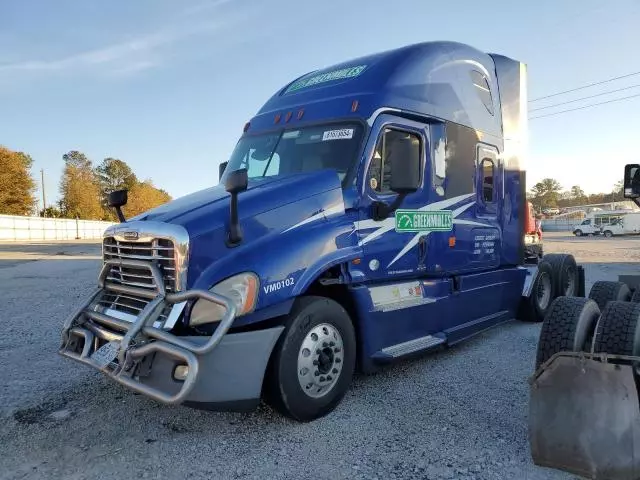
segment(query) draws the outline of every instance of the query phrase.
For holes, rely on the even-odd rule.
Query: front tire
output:
[[[555,290],[553,279],[553,270],[550,264],[545,261],[541,261],[538,265],[538,270],[529,297],[523,298],[520,307],[520,313],[519,317],[525,321],[532,322],[541,322],[543,321],[551,303],[554,299],[553,295]]]
[[[274,349],[266,382],[266,400],[279,412],[301,422],[308,422],[330,413],[340,402],[349,388],[355,368],[356,356],[356,342],[354,328],[348,313],[340,304],[328,298],[308,296],[297,301],[286,322],[285,329]]]
[[[583,235],[583,233],[580,229],[574,231],[574,235],[579,237]]]
[[[612,231],[608,230],[607,230],[603,232],[604,236],[607,238],[611,238],[613,235]]]

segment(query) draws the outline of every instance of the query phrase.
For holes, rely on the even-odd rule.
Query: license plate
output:
[[[117,357],[120,345],[118,341],[112,341],[107,343],[94,352],[91,356],[91,358],[100,368],[104,368],[107,366]]]

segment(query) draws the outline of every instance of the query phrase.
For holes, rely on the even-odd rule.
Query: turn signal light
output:
[[[178,365],[174,370],[173,374],[173,378],[176,380],[180,381],[184,381],[187,377],[189,373],[189,366],[185,365]]]

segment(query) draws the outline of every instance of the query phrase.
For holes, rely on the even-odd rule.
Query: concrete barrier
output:
[[[89,239],[100,239],[105,229],[115,222],[110,222],[83,220],[55,218],[29,217],[5,215],[0,215],[0,241],[37,241],[60,240]]]

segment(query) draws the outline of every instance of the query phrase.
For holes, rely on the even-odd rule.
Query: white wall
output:
[[[100,239],[105,229],[114,223],[109,222],[69,219],[49,218],[0,215],[0,240],[16,241],[37,240],[35,241],[58,240],[93,239]]]

